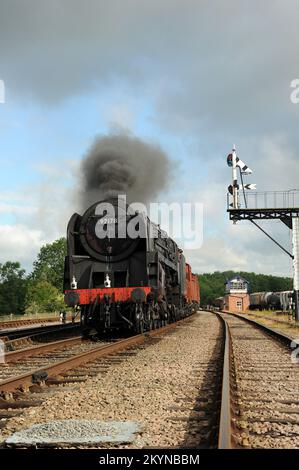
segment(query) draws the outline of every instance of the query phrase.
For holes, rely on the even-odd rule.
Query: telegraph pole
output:
[[[299,217],[292,217],[292,231],[293,253],[293,263],[294,275],[293,284],[294,292],[295,312],[295,316],[296,320],[299,320]]]

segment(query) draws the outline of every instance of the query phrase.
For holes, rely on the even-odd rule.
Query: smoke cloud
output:
[[[146,204],[157,197],[159,193],[166,189],[170,180],[171,165],[167,155],[158,147],[134,137],[120,134],[96,138],[83,160],[81,164],[81,175],[82,179],[81,202],[82,209],[85,210],[92,204],[103,199],[120,194],[126,194],[128,202],[139,202]]]

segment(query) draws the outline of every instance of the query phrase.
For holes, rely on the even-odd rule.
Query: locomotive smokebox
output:
[[[84,214],[81,221],[79,233],[81,243],[88,254],[99,261],[106,262],[108,261],[113,262],[128,258],[135,250],[140,238],[146,238],[146,224],[142,214],[132,213],[122,199],[113,198],[112,200],[98,202],[92,205]]]

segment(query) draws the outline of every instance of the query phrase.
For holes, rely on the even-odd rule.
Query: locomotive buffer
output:
[[[295,308],[295,318],[299,321],[299,190],[263,192],[257,192],[251,193],[245,189],[251,190],[256,188],[256,184],[244,184],[242,176],[251,174],[252,170],[243,162],[237,157],[235,146],[234,146],[231,154],[227,155],[227,165],[232,168],[232,185],[228,186],[227,203],[227,211],[229,214],[229,218],[235,224],[239,221],[248,220],[252,223],[285,252],[293,261],[293,270],[294,274],[293,281]],[[291,253],[266,232],[263,228],[259,226],[256,220],[280,220],[292,230],[292,242],[293,252]],[[240,190],[242,190],[243,198],[243,208],[240,200]],[[238,169],[240,174],[241,184],[238,183]]]

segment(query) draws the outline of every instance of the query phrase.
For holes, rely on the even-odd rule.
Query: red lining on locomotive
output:
[[[123,301],[130,301],[132,292],[136,289],[142,289],[147,296],[151,291],[151,287],[143,287],[138,286],[138,287],[111,288],[96,288],[88,289],[66,290],[65,293],[76,292],[79,296],[80,299],[78,303],[82,305],[92,304],[98,297],[98,301],[103,301],[105,295],[108,295],[110,299],[114,302]]]

